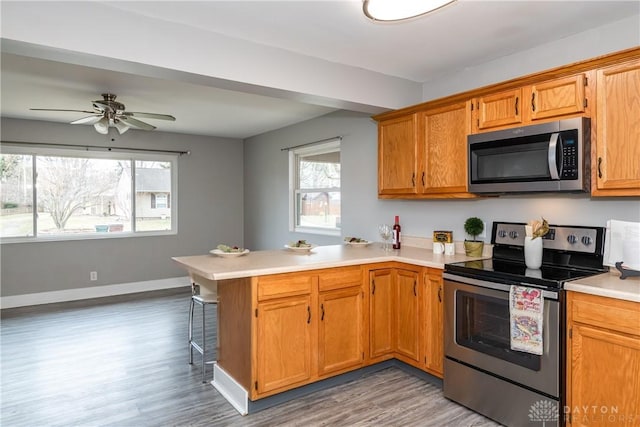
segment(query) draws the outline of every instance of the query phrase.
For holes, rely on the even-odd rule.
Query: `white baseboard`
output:
[[[190,280],[187,276],[171,278],[110,285],[55,291],[0,297],[0,309],[11,308],[52,303],[63,302],[94,298],[127,294],[141,292],[166,289],[189,286]]]
[[[248,392],[228,374],[216,363],[214,366],[214,379],[211,383],[225,399],[242,415],[248,414]]]

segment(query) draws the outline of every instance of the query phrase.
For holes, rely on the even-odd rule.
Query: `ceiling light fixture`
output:
[[[120,120],[116,119],[114,121],[114,125],[117,129],[120,135],[121,135],[131,128],[126,124]]]
[[[94,124],[94,127],[97,132],[104,135],[108,134],[109,124],[109,119],[105,116],[103,116],[99,121]]]
[[[399,21],[414,18],[428,13],[454,2],[456,0],[363,0],[363,11],[366,16],[375,21]]]

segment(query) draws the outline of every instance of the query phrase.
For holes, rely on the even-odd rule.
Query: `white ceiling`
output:
[[[1,116],[7,117],[67,122],[83,117],[82,113],[34,112],[30,108],[91,109],[91,101],[101,98],[103,92],[115,93],[128,110],[172,114],[177,118],[176,122],[145,120],[164,131],[238,138],[245,138],[322,115],[341,107],[371,113],[398,107],[391,102],[367,101],[365,96],[343,97],[331,92],[323,79],[354,87],[372,77],[414,88],[452,73],[638,14],[640,1],[485,1],[461,0],[432,14],[403,23],[374,23],[363,17],[360,0],[324,1],[236,1],[177,2],[173,1],[60,2],[43,3],[2,1]],[[274,65],[263,59],[252,67],[237,68],[232,76],[228,71],[230,60],[220,64],[205,75],[195,66],[182,62],[173,66],[173,73],[150,73],[159,68],[144,55],[153,50],[161,51],[168,27],[183,43],[180,49],[206,56],[213,37],[229,45],[236,41],[252,49],[236,49],[236,57],[264,50],[276,62],[286,53],[301,67],[281,67],[280,76],[285,83],[255,84],[251,73],[268,75]],[[88,48],[80,45],[80,40],[102,40],[109,47],[141,47],[139,64],[131,58],[117,58],[98,44]],[[135,67],[96,66],[98,58],[113,57],[113,64],[127,60],[127,64],[155,66],[138,74]],[[308,69],[302,67],[305,62],[318,71],[318,88],[305,88],[301,82],[310,78]],[[112,28],[100,19],[106,11],[141,24],[125,27],[125,19],[115,20]],[[63,23],[55,34],[45,33],[46,24],[38,19]],[[325,76],[324,65],[338,67],[334,76]],[[366,90],[384,92],[383,84]],[[35,15],[37,10],[45,11],[45,18]],[[80,30],[90,24],[92,31]],[[177,59],[183,52],[173,52]],[[419,93],[414,103],[422,100]]]

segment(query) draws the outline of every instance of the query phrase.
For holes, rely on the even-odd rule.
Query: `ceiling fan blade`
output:
[[[70,124],[94,124],[100,120],[103,116],[101,115],[96,114],[96,115],[89,116],[70,122]]]
[[[152,113],[138,112],[123,112],[122,114],[129,117],[135,116],[136,117],[149,118],[163,120],[175,121],[176,120],[174,116],[163,114]]]
[[[81,110],[65,109],[57,109],[37,108],[30,108],[30,110],[37,111],[51,111],[70,112],[80,112],[84,113],[93,114],[96,112],[94,111]]]
[[[141,129],[146,130],[154,130],[156,127],[136,119],[128,116],[120,116],[119,119],[123,121],[128,125]]]

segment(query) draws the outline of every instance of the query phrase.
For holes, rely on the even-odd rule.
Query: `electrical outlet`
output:
[[[487,236],[487,226],[486,222],[483,221],[484,228],[483,229],[482,233],[477,236],[480,238],[486,238]]]
[[[91,271],[90,274],[90,280],[93,281],[97,281],[97,272],[95,271]]]

